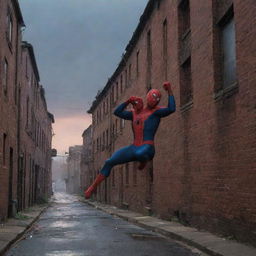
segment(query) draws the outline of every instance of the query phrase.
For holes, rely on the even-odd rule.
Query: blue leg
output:
[[[155,151],[154,147],[151,145],[145,144],[141,146],[136,148],[135,153],[136,151],[136,160],[140,162],[145,162],[150,160],[154,157]]]
[[[136,160],[135,150],[133,149],[136,148],[132,145],[122,148],[114,153],[111,157],[112,158],[107,159],[103,167],[100,172],[102,174],[107,177],[110,175],[111,170],[114,166]]]

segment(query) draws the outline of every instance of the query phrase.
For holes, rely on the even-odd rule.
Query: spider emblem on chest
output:
[[[136,126],[137,125],[141,125],[142,121],[141,122],[141,118],[137,118],[135,121]]]

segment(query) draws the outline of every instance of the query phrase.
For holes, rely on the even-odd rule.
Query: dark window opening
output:
[[[165,21],[163,23],[163,29],[162,33],[163,35],[163,67],[164,75],[164,79],[167,80],[167,65],[168,55],[167,57],[168,51],[167,42],[168,38],[167,33],[168,32],[167,27],[167,21],[165,18]]]
[[[7,95],[8,89],[8,63],[6,59],[4,61],[4,71],[3,82],[4,94]]]
[[[147,36],[147,82],[146,86],[148,90],[150,90],[152,86],[151,84],[152,74],[152,53],[151,36],[151,31],[148,31]]]
[[[128,162],[125,166],[125,175],[126,173],[125,177],[126,185],[129,185],[129,164]]]
[[[137,185],[137,164],[138,163],[134,162],[133,167],[133,185]]]
[[[226,19],[225,24],[221,24],[220,35],[221,50],[222,76],[222,80],[223,88],[229,87],[229,86],[233,85],[236,81],[236,52],[235,31],[235,24],[233,15]]]
[[[120,81],[121,93],[123,92],[123,76],[121,75]]]
[[[10,11],[9,9],[7,16],[7,29],[6,33],[8,41],[11,43],[12,43],[13,33],[13,21],[12,16],[10,12]]]
[[[193,97],[192,93],[191,74],[191,58],[188,58],[181,67],[180,70],[180,100],[181,106],[183,106],[188,103],[192,101],[192,97]]]
[[[3,164],[5,167],[6,163],[6,146],[7,138],[7,134],[4,133],[3,136]]]
[[[137,51],[136,58],[136,75],[138,79],[139,76],[139,51]]]
[[[179,5],[178,11],[179,15],[179,22],[180,36],[183,37],[190,29],[190,5],[189,0],[183,0]]]

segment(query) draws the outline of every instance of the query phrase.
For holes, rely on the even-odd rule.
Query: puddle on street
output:
[[[49,227],[56,228],[69,228],[74,227],[80,225],[80,223],[76,221],[68,221],[70,222],[64,221],[57,221],[53,222],[53,223],[49,225]]]
[[[55,251],[48,253],[46,253],[46,256],[85,256],[84,252],[79,252],[67,250],[63,251]]]

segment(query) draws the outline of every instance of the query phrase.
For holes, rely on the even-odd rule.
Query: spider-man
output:
[[[144,108],[142,99],[138,97],[132,96],[128,100],[117,107],[114,112],[115,115],[126,120],[131,120],[134,137],[134,141],[132,145],[122,148],[114,153],[105,163],[92,185],[84,192],[87,199],[90,198],[91,194],[95,191],[97,186],[107,177],[109,176],[112,168],[117,165],[133,161],[140,161],[139,169],[143,169],[149,160],[153,159],[155,153],[154,142],[154,137],[159,125],[161,118],[169,115],[175,111],[176,108],[170,82],[164,82],[163,86],[168,94],[168,107],[159,107],[158,105],[161,98],[161,94],[159,90],[155,89],[151,89],[148,93],[146,98],[147,102],[147,106]],[[130,104],[133,104],[133,111],[128,111],[124,109]]]

